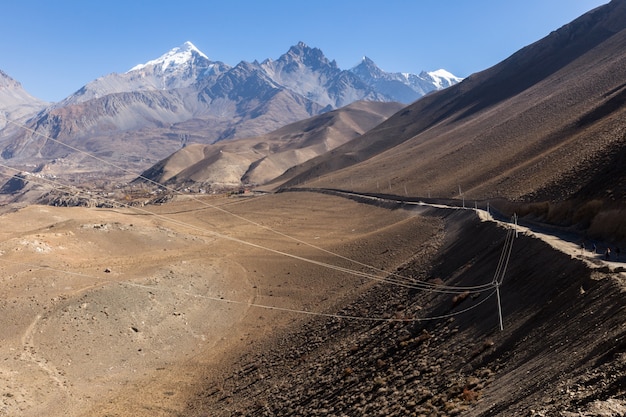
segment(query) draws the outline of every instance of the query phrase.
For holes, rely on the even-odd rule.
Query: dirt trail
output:
[[[574,258],[583,260],[590,268],[609,267],[611,271],[621,272],[626,278],[626,271],[620,271],[626,261],[626,256],[616,253],[612,246],[606,243],[602,244],[596,249],[592,249],[596,245],[579,236],[572,237],[572,233],[560,233],[553,228],[537,224],[533,226],[525,226],[518,223],[517,219],[513,218],[508,222],[496,219],[488,208],[469,207],[457,200],[454,205],[443,202],[432,203],[394,196],[367,194],[339,190],[323,189],[313,189],[299,188],[292,191],[303,191],[327,193],[333,195],[343,196],[372,204],[388,205],[392,208],[394,205],[401,206],[427,207],[444,210],[469,210],[475,212],[479,219],[495,223],[503,227],[514,228],[519,232],[539,239],[547,243],[553,248]],[[608,258],[606,254],[607,248],[612,250]]]

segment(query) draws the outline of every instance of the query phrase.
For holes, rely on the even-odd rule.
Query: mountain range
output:
[[[262,135],[292,123],[362,100],[386,102],[409,102],[428,92],[456,83],[460,79],[442,70],[418,75],[385,73],[368,60],[350,70],[342,70],[318,49],[299,42],[276,60],[267,59],[262,62],[241,62],[233,67],[219,61],[212,61],[189,41],[156,59],[134,67],[122,74],[112,73],[90,82],[62,101],[51,104],[42,102],[28,95],[14,80],[2,73],[0,110],[4,116],[3,125],[9,120],[16,123],[1,132],[0,155],[15,166],[42,165],[51,173],[62,167],[62,171],[101,169],[76,149],[103,157],[128,169],[144,169],[188,143],[213,143],[229,139]],[[17,124],[25,125],[28,129],[18,129]]]
[[[303,85],[315,73],[320,86],[331,80],[332,63],[313,70],[324,59],[312,53],[300,78],[287,70],[301,64],[243,63],[233,68],[200,66],[201,55],[187,48],[199,66],[178,72],[179,51],[136,68],[135,91],[100,95],[110,81],[100,80],[63,104],[34,103],[41,108],[35,117],[22,114],[28,96],[12,95],[12,113],[34,129],[60,128],[59,134],[94,129],[75,143],[97,151],[100,167],[80,163],[81,156],[47,138],[39,144],[39,160],[67,153],[38,167],[17,148],[10,164],[22,157],[26,168],[42,175],[83,170],[79,187],[64,187],[69,177],[50,185],[25,172],[1,189],[16,193],[25,184],[54,190],[35,204],[0,205],[3,237],[0,253],[3,264],[0,324],[3,329],[0,409],[8,415],[169,416],[435,415],[440,416],[626,416],[626,271],[623,254],[626,233],[626,0],[612,0],[528,45],[501,62],[409,104],[360,100],[333,110],[329,101],[347,96],[315,89],[308,98],[282,84]],[[320,112],[260,135],[233,137],[299,104]],[[107,162],[117,160],[149,168],[131,184],[102,187]],[[253,185],[255,193],[200,195],[194,192],[220,183]],[[159,122],[158,115],[177,115],[177,105],[196,116],[185,122]],[[206,141],[208,121],[220,125],[226,140]],[[219,118],[219,104],[224,113],[246,110],[236,124]],[[379,84],[396,88],[402,74],[378,76]],[[135,205],[116,210],[50,205],[91,205]],[[152,164],[153,155],[141,155],[151,145],[167,156]],[[179,193],[138,182],[149,178],[177,189]],[[109,112],[92,125],[86,113]],[[350,73],[341,75],[341,86],[353,79]],[[169,90],[156,88],[161,83],[180,86]]]
[[[358,138],[293,168],[273,182],[274,187],[284,187],[305,183],[315,187],[340,187],[365,192],[382,192],[399,195],[435,196],[470,200],[501,199],[526,205],[523,212],[564,224],[593,225],[595,215],[618,216],[626,196],[626,123],[626,2],[617,0],[587,13],[490,68],[470,76],[454,86],[428,95],[410,105]],[[605,230],[607,235],[617,233],[626,237],[626,231]]]
[[[49,140],[53,136],[73,137],[87,151],[144,172],[144,176],[154,181],[205,188],[210,184],[256,184],[269,191],[299,185],[393,194],[486,200],[502,199],[524,205],[524,211],[565,224],[582,223],[590,226],[598,213],[618,212],[626,192],[626,175],[620,165],[626,158],[624,124],[626,73],[625,2],[616,0],[586,14],[487,69],[439,91],[434,91],[407,106],[372,109],[363,104],[358,110],[373,117],[366,123],[355,123],[340,112],[321,118],[310,117],[326,114],[354,91],[373,93],[360,98],[381,99],[383,92],[375,92],[366,85],[395,86],[414,77],[379,72],[367,58],[349,72],[340,70],[317,49],[298,43],[276,61],[243,62],[234,67],[210,61],[190,43],[124,74],[114,74],[94,81],[61,103],[47,107],[28,122],[34,131],[51,132],[44,139],[29,132],[4,143],[3,157],[26,160],[58,158],[41,168],[42,173],[88,169],[85,155],[73,153]],[[123,80],[134,83],[134,91],[100,95],[107,89],[114,90]],[[219,144],[224,139],[237,140],[248,139],[226,147]],[[341,119],[346,136],[337,135],[336,122]],[[183,112],[190,118],[183,122],[174,121]],[[305,97],[302,85],[315,85]],[[194,62],[184,70],[179,66],[184,62]],[[334,86],[352,86],[338,91]]]
[[[613,218],[621,213],[623,200],[626,196],[626,172],[622,169],[626,156],[626,48],[626,2],[614,1],[584,15],[514,54],[505,60],[450,87],[427,95],[405,107],[363,134],[292,167],[260,188],[270,191],[301,185],[319,188],[340,188],[369,193],[456,198],[477,201],[501,199],[515,205],[516,210],[562,224],[577,224],[590,227],[601,218]],[[176,180],[180,183],[190,183],[184,174],[185,167],[178,166]],[[306,132],[303,123],[293,127],[292,136]],[[626,231],[613,228],[602,233],[626,236]],[[196,174],[192,180],[202,181]],[[206,166],[210,165],[208,159],[202,162]]]

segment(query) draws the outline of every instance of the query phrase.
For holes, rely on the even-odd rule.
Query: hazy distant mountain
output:
[[[142,176],[156,182],[177,186],[188,186],[198,189],[211,189],[264,183],[278,176],[290,167],[327,152],[374,127],[402,108],[402,104],[394,102],[374,102],[360,101],[330,112],[285,126],[273,132],[257,137],[230,140],[208,145],[194,144],[186,147],[167,157],[144,172]]]
[[[34,97],[24,90],[21,84],[0,70],[0,116],[0,130],[6,125],[6,119],[14,121],[19,121],[35,114],[47,106],[47,103]]]
[[[362,61],[350,71],[356,75],[364,82],[378,92],[399,102],[408,103],[412,102],[430,92],[449,87],[462,81],[462,78],[457,77],[443,69],[430,72],[423,71],[419,75],[407,73],[389,73],[382,70],[368,57],[363,57]]]

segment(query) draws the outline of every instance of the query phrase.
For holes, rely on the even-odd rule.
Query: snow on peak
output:
[[[192,60],[195,54],[208,60],[208,57],[198,49],[190,42],[186,41],[183,45],[172,49],[157,59],[149,61],[144,64],[140,64],[130,69],[128,72],[140,70],[146,67],[152,66],[156,67],[161,66],[161,72],[172,66],[174,67],[182,65]]]
[[[438,70],[429,72],[430,76],[451,79],[460,79],[460,78],[455,76],[446,70],[444,69],[440,69]]]
[[[427,73],[434,81],[438,88],[444,88],[457,83],[461,82],[463,79],[452,74],[444,69],[439,69],[439,70],[428,72]]]

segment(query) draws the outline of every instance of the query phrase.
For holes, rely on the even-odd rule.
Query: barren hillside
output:
[[[3,389],[0,412],[8,416],[62,416],[351,415],[523,415],[532,409],[536,415],[618,415],[626,409],[623,360],[625,330],[623,258],[614,259],[604,267],[599,254],[582,251],[577,241],[571,254],[561,253],[536,238],[522,234],[515,239],[500,290],[504,330],[498,328],[498,305],[493,282],[508,230],[492,222],[482,222],[473,210],[445,209],[303,192],[290,192],[256,197],[179,198],[175,202],[147,208],[113,210],[30,206],[1,216],[2,320],[4,343],[0,351]],[[594,242],[602,253],[603,242]]]
[[[388,210],[316,195],[303,196],[285,195],[250,199],[224,198],[179,201],[146,209],[116,210],[31,206],[0,216],[2,239],[0,246],[0,317],[3,341],[0,351],[0,416],[176,415],[182,412],[189,397],[195,394],[217,366],[246,348],[255,346],[281,329],[296,328],[311,313],[330,311],[356,295],[371,280],[343,271],[365,269],[349,259],[371,262],[382,268],[396,268],[422,244],[411,237],[421,235],[430,236],[430,227],[412,213]]]
[[[626,413],[624,350],[626,337],[624,292],[626,276],[603,266],[588,250],[584,255],[594,267],[563,253],[559,253],[535,237],[522,234],[516,238],[501,289],[503,331],[499,329],[497,300],[494,288],[446,294],[399,287],[390,283],[378,284],[338,310],[336,316],[311,319],[294,333],[282,332],[259,347],[245,350],[232,366],[222,369],[190,402],[187,415],[282,415],[379,415],[482,416],[505,415],[556,416],[617,416]],[[481,222],[472,210],[420,209],[420,214],[437,232],[422,242],[421,249],[396,270],[399,274],[430,282],[439,280],[456,287],[476,287],[493,279],[508,231],[490,222]]]
[[[278,176],[293,166],[325,153],[362,134],[385,120],[404,106],[398,103],[366,102],[360,101],[337,110],[290,124],[266,135],[222,142],[210,145],[192,145],[181,150],[164,159],[143,173],[141,177],[173,186],[192,185],[196,188],[211,188],[247,186],[264,183]]]
[[[382,192],[398,195],[450,197],[478,200],[502,198],[519,202],[561,202],[570,199],[575,207],[561,208],[563,214],[551,220],[566,223],[576,222],[576,209],[591,200],[599,199],[607,210],[622,210],[626,187],[625,171],[621,168],[626,140],[624,93],[626,86],[626,2],[614,1],[579,18],[489,69],[471,76],[459,84],[421,99],[362,136],[328,153],[295,167],[273,182],[267,188],[303,184],[307,186],[346,189],[364,192]],[[547,217],[548,212],[539,210],[538,215]]]

